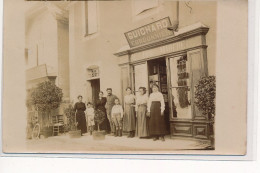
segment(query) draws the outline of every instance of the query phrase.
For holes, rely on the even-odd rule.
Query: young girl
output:
[[[87,123],[90,133],[91,136],[92,134],[92,133],[94,129],[95,122],[94,121],[94,109],[92,105],[92,103],[88,102],[87,104],[86,115]]]
[[[121,137],[122,135],[122,125],[123,113],[123,109],[119,102],[119,100],[117,97],[115,100],[115,104],[112,108],[111,115],[111,117],[115,125],[116,129],[115,134],[114,136],[117,137],[117,136]]]

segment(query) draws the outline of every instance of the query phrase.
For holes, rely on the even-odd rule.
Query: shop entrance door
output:
[[[169,118],[170,112],[169,113],[168,95],[168,89],[167,76],[166,59],[164,58],[160,58],[156,59],[147,61],[148,67],[148,74],[149,88],[148,90],[149,94],[152,93],[152,89],[151,87],[154,83],[158,85],[159,87],[159,91],[163,94],[165,103],[165,110],[164,115],[167,126],[167,131],[169,135],[170,133],[170,122]]]
[[[100,86],[100,79],[93,79],[95,80],[91,80],[92,95],[92,102],[95,103],[99,96]]]

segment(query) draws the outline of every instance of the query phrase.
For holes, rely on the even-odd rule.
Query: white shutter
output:
[[[38,46],[37,50],[38,48],[37,52],[38,51],[37,53],[38,57],[38,61],[39,65],[43,64],[47,64],[47,61],[44,56],[44,45],[43,41],[39,41],[37,45]]]
[[[134,66],[134,75],[135,81],[134,79],[135,83],[135,92],[137,92],[140,87],[145,87],[147,90],[148,88],[147,89],[148,85],[148,78],[147,67],[147,63],[143,63],[145,64],[142,64]]]
[[[95,1],[88,1],[88,21],[87,19],[88,23],[88,30],[87,28],[88,33],[86,34],[91,34],[96,33],[98,28],[97,17],[97,2]]]

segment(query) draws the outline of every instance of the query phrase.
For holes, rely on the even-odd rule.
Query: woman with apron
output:
[[[164,136],[166,133],[166,123],[164,117],[165,104],[163,96],[161,92],[159,92],[159,86],[155,84],[153,84],[152,87],[152,92],[149,97],[147,107],[147,115],[150,117],[149,122],[149,132],[151,136],[152,136],[154,141],[158,140],[160,137],[162,141],[165,141]]]

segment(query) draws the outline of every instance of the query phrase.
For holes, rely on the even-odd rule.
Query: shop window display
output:
[[[190,119],[192,118],[191,113],[191,105],[190,92],[189,67],[189,62],[187,61],[187,57],[185,54],[185,56],[170,58],[171,81],[172,98],[173,117],[176,117],[182,119]]]

